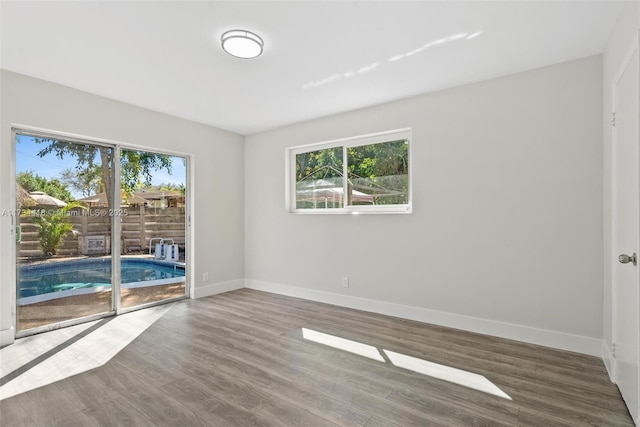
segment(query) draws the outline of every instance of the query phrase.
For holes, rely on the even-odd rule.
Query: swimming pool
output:
[[[109,290],[111,286],[111,258],[91,258],[20,266],[18,274],[18,298],[26,302],[37,296],[48,294],[56,298],[74,294],[98,291]],[[123,288],[156,285],[184,281],[185,271],[184,264],[148,259],[133,259],[121,258],[121,282]],[[72,292],[86,288],[87,292]]]

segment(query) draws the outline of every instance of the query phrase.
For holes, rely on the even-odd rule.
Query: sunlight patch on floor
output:
[[[474,373],[410,356],[384,349],[379,349],[373,346],[305,328],[302,328],[302,334],[304,339],[345,351],[384,363],[388,361],[394,366],[445,381],[503,398],[512,400],[512,398],[484,376]]]
[[[381,355],[377,348],[373,346],[346,339],[304,328],[302,328],[303,338],[311,341],[338,349],[350,352],[365,357],[382,362],[386,361]]]
[[[104,319],[53,331],[17,340],[13,345],[0,349],[0,400],[26,392],[104,365],[169,310],[174,304],[169,304],[136,311],[108,319]],[[81,334],[87,334],[69,345],[64,344],[72,341]]]
[[[98,321],[93,321],[52,331],[44,334],[34,335],[18,339],[11,345],[0,349],[0,379],[4,377],[56,347],[66,342],[96,324]]]
[[[512,401],[511,397],[484,376],[463,370],[432,362],[422,359],[387,350],[383,350],[393,365],[418,373],[473,389],[507,399]]]

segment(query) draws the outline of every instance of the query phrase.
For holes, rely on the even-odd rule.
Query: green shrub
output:
[[[62,245],[67,234],[74,229],[70,221],[69,211],[74,208],[80,207],[84,209],[87,208],[76,202],[72,202],[61,208],[55,210],[55,212],[50,212],[45,215],[35,217],[35,222],[38,227],[38,234],[40,246],[42,251],[45,256],[51,256],[56,254],[59,247]]]

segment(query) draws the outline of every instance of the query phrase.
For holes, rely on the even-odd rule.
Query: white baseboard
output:
[[[0,330],[0,348],[14,343],[15,339],[15,331],[13,326],[8,329]]]
[[[612,383],[616,383],[615,378],[615,366],[613,363],[613,355],[611,351],[610,347],[605,340],[602,340],[602,352],[601,356],[608,374],[610,379]]]
[[[243,288],[244,286],[244,280],[240,279],[236,280],[208,285],[194,288],[191,297],[195,299],[213,295]]]
[[[601,357],[602,353],[602,343],[600,339],[508,323],[405,305],[298,287],[289,285],[267,282],[251,279],[245,279],[245,287],[252,289],[295,297],[392,316],[459,329],[565,350]]]

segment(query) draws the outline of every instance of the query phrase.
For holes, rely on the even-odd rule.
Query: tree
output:
[[[51,256],[56,254],[58,249],[62,244],[67,234],[73,230],[69,215],[70,209],[79,208],[87,209],[77,202],[71,202],[65,206],[56,210],[34,218],[34,221],[38,227],[38,236],[41,249],[45,256]]]
[[[75,170],[69,168],[64,170],[60,174],[60,181],[66,185],[69,188],[85,197],[97,194],[103,191],[102,180],[102,172],[99,165],[92,165],[94,166],[80,167],[76,167]]]
[[[355,190],[361,191],[375,196],[376,204],[403,204],[408,202],[408,145],[405,140],[399,140],[374,144],[351,147],[347,149],[349,180]]]
[[[112,184],[113,154],[113,149],[110,147],[78,143],[46,138],[34,138],[35,143],[46,145],[37,155],[43,157],[52,154],[61,159],[67,156],[76,157],[78,170],[90,170],[94,168],[99,168],[101,173],[101,188],[105,191],[109,208],[114,207]],[[130,193],[141,183],[150,183],[152,176],[151,171],[165,169],[171,174],[171,157],[159,154],[133,150],[121,150],[120,162],[121,174],[121,187],[126,193]]]
[[[334,147],[332,148],[324,149],[310,152],[302,153],[296,155],[296,168],[297,182],[308,178],[317,179],[336,178],[342,176],[343,160],[343,147]]]
[[[51,196],[66,202],[73,200],[74,199],[64,183],[57,179],[48,179],[38,175],[32,170],[18,173],[16,177],[17,183],[29,192],[41,191]]]
[[[185,185],[181,183],[180,184],[174,183],[162,183],[158,184],[143,184],[140,188],[146,191],[164,191],[179,192],[184,195],[186,191]]]
[[[405,140],[399,140],[352,147],[347,147],[347,168],[350,177],[369,178],[373,179],[377,177],[397,175],[406,175],[408,171],[408,145]],[[343,166],[343,147],[339,146],[320,150],[296,154],[296,179],[300,181],[311,176],[315,179],[328,178],[342,176]]]
[[[121,150],[121,186],[127,193],[131,193],[142,184],[149,186],[151,185],[152,177],[151,171],[164,169],[171,174],[172,167],[172,160],[170,156],[155,154],[143,151],[125,150]]]
[[[296,155],[296,182],[300,183],[305,181],[322,180],[329,185],[342,186],[343,166],[346,161],[348,176],[348,191],[357,190],[375,197],[375,204],[402,204],[408,202],[408,145],[405,139],[347,147],[345,151],[343,146],[332,147],[315,151],[300,153]],[[346,150],[346,159],[343,158]]]

